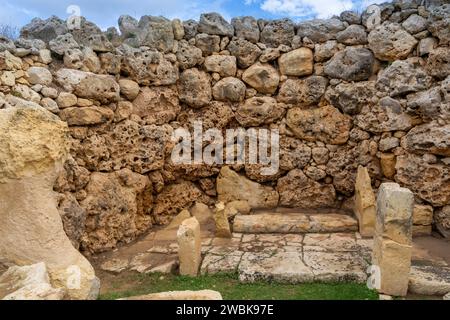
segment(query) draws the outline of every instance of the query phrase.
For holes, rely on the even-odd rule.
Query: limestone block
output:
[[[222,296],[219,292],[211,290],[207,290],[191,291],[188,290],[184,291],[172,291],[157,293],[150,294],[146,295],[136,296],[120,299],[118,300],[222,300]]]
[[[397,183],[383,183],[380,187],[378,192],[377,203],[376,228],[376,235],[396,242],[403,245],[410,245],[412,237],[412,218],[414,197],[412,192],[405,188],[401,188]]]
[[[355,203],[354,212],[358,219],[359,223],[359,228],[360,234],[364,237],[369,237],[374,235],[375,222],[376,212],[376,206],[375,195],[372,189],[371,184],[371,180],[366,167],[359,166],[357,172],[355,187]]]
[[[179,228],[177,233],[178,245],[179,247],[178,252],[180,264],[180,274],[183,275],[197,276],[199,269],[201,261],[201,242],[200,227],[199,223],[195,217],[186,219],[182,222]]]
[[[216,237],[227,238],[231,238],[232,236],[228,219],[227,211],[223,202],[220,202],[216,204],[216,209],[214,215],[214,217],[216,229],[215,233]]]

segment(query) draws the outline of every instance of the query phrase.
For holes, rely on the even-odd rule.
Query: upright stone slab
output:
[[[182,275],[197,276],[201,261],[201,241],[200,226],[198,220],[194,217],[182,221],[177,233],[178,244],[179,248],[178,251],[180,266],[180,274]]]
[[[377,200],[377,212],[375,228],[375,233],[372,257],[372,265],[379,267],[380,285],[379,292],[390,295],[399,296],[405,296],[407,292],[411,264],[412,246],[412,219],[414,198],[412,192],[405,188],[401,188],[397,183],[383,183],[379,189]]]
[[[216,228],[216,232],[215,233],[216,237],[225,238],[231,238],[232,234],[231,233],[230,226],[228,220],[228,216],[226,210],[226,208],[223,202],[220,202],[216,204],[216,209],[214,215],[215,224]]]
[[[359,223],[359,230],[360,234],[364,237],[372,237],[374,234],[375,224],[376,208],[375,195],[372,189],[371,184],[371,180],[366,167],[359,166],[357,172],[355,187],[355,203],[354,212],[358,219]]]

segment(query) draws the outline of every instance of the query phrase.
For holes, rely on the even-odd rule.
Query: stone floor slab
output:
[[[226,255],[218,255],[209,253],[204,257],[201,268],[201,274],[213,274],[222,272],[226,273],[236,272],[243,253],[244,252],[236,251]]]
[[[409,290],[411,293],[427,295],[444,295],[450,291],[450,267],[434,266],[414,266],[414,264],[411,268],[409,282]]]

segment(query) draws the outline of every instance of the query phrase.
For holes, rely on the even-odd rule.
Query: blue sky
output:
[[[122,14],[128,14],[138,18],[143,15],[162,15],[169,18],[192,19],[198,20],[200,13],[213,11],[221,13],[228,20],[235,16],[251,15],[257,18],[267,18],[271,19],[283,17],[289,17],[296,21],[314,18],[326,18],[345,10],[352,9],[360,11],[369,4],[376,2],[385,2],[377,0],[211,0],[207,1],[201,0],[98,0],[0,0],[0,22],[20,27],[26,24],[34,17],[46,18],[54,14],[65,19],[70,15],[66,9],[71,5],[77,5],[81,10],[81,14],[104,29],[110,26],[116,26],[118,17]]]

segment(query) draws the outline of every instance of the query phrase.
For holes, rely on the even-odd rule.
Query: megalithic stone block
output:
[[[401,244],[391,240],[376,236],[374,239],[372,258],[372,265],[378,267],[379,273],[375,275],[380,277],[380,287],[377,288],[379,292],[390,295],[397,296],[406,296],[408,289],[409,277],[411,264],[412,246]]]
[[[216,204],[216,208],[215,210],[214,217],[216,229],[215,233],[216,237],[225,238],[230,238],[233,236],[232,235],[225,206],[223,202],[220,202]]]
[[[410,245],[412,241],[412,223],[414,200],[413,194],[409,189],[400,187],[397,183],[382,183],[379,189],[377,200],[376,231],[376,236],[391,240],[403,245]]]
[[[373,237],[375,229],[376,203],[375,195],[372,188],[371,183],[370,177],[366,168],[362,166],[358,166],[355,188],[355,199],[354,212],[359,222],[359,228],[360,234],[364,237]]]
[[[182,275],[197,276],[201,261],[201,242],[200,225],[198,221],[195,217],[192,217],[183,221],[180,226],[177,233],[178,244],[179,248],[178,251],[180,266],[180,274]]]

